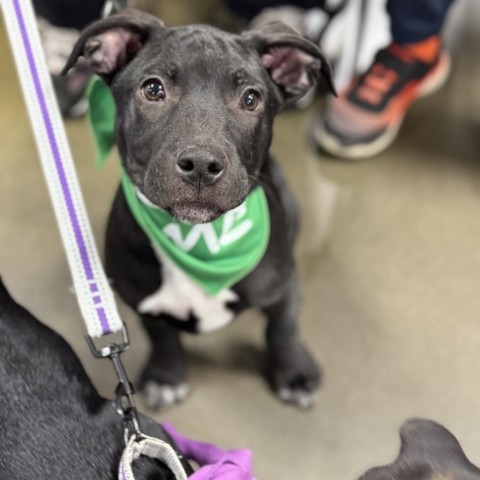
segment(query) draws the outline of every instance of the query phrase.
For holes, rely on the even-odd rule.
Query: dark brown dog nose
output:
[[[188,150],[181,153],[177,158],[176,167],[177,171],[185,182],[189,183],[196,186],[201,187],[212,185],[218,181],[223,174],[225,167],[225,161],[222,155],[206,150]]]

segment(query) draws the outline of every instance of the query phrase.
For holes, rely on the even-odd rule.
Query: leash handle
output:
[[[90,337],[97,338],[124,330],[112,293],[99,258],[77,178],[75,168],[44,56],[38,31],[34,12],[30,0],[0,0],[6,26],[22,89],[41,160],[42,166],[68,261],[78,302]]]
[[[136,480],[133,474],[132,463],[142,455],[159,460],[167,466],[173,473],[176,480],[187,480],[187,475],[177,453],[172,446],[162,440],[144,435],[137,439],[133,435],[130,439],[122,455],[119,468],[118,480]]]

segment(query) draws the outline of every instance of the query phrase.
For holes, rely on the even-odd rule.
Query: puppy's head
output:
[[[304,95],[322,75],[333,92],[329,67],[319,48],[284,25],[279,23],[238,35],[229,34],[207,26],[167,28],[155,17],[133,10],[126,11],[95,23],[84,31],[74,49],[64,71],[74,65],[79,56],[84,56],[89,66],[109,84],[117,106],[116,132],[118,145],[124,166],[134,183],[148,200],[185,222],[204,223],[239,205],[253,188],[271,142],[273,117],[286,103]]]
[[[389,465],[373,468],[367,471],[359,480],[480,480],[480,470],[469,461],[456,438],[442,426],[430,420],[418,419],[410,419],[403,424],[400,432],[401,442],[401,447],[399,455],[395,461]]]

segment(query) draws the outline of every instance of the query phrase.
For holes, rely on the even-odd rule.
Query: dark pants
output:
[[[55,26],[67,28],[83,29],[87,25],[100,17],[105,1],[106,0],[34,0],[33,2],[36,14],[44,18]]]
[[[298,7],[307,9],[317,7],[322,7],[326,0],[227,0],[228,7],[236,14],[248,21],[252,20],[258,13],[265,8],[287,5],[294,5]]]
[[[398,43],[411,43],[423,40],[433,35],[439,34],[443,26],[447,11],[454,0],[387,0],[387,8],[391,21],[391,32],[394,41]]]

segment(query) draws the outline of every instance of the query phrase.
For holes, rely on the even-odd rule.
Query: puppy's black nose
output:
[[[223,174],[225,167],[225,160],[221,154],[206,150],[188,150],[181,153],[177,158],[176,167],[177,171],[186,182],[201,188],[207,186],[212,185],[218,181]]]

